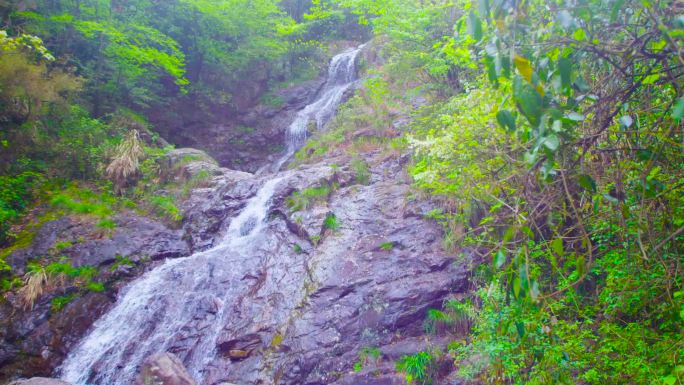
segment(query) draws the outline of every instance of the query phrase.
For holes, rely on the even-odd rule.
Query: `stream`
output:
[[[122,385],[133,383],[143,360],[154,353],[174,350],[174,346],[183,345],[185,350],[178,353],[191,375],[200,383],[204,383],[205,369],[217,356],[217,346],[222,329],[231,322],[232,310],[237,301],[241,301],[239,288],[246,273],[255,269],[252,256],[269,236],[266,223],[275,189],[292,173],[279,171],[306,139],[310,123],[314,121],[317,129],[323,129],[333,116],[345,93],[356,80],[356,58],[363,46],[338,54],[331,61],[326,84],[314,101],[301,110],[287,130],[286,139],[287,149],[281,158],[267,169],[260,171],[262,185],[237,216],[231,218],[221,237],[212,248],[185,258],[168,260],[131,283],[121,291],[114,306],[97,321],[85,337],[71,352],[58,370],[62,379],[77,385],[90,384]]]

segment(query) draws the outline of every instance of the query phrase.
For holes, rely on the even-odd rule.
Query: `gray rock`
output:
[[[70,383],[62,381],[57,379],[38,377],[33,378],[24,380],[18,380],[10,383],[9,385],[71,385]]]
[[[196,382],[192,379],[187,371],[178,357],[171,353],[160,353],[152,356],[145,360],[142,366],[140,374],[135,384],[138,385],[196,385]]]

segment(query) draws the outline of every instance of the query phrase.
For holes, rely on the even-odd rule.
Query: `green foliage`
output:
[[[117,225],[116,222],[110,219],[101,219],[96,225],[97,228],[110,231],[115,229]]]
[[[86,289],[93,292],[103,292],[105,291],[105,287],[104,284],[97,282],[88,282],[85,286]]]
[[[148,198],[148,202],[151,206],[154,214],[161,218],[175,223],[180,222],[183,218],[182,214],[175,202],[175,198],[170,196],[156,195]]]
[[[115,259],[116,260],[114,264],[109,268],[109,271],[112,272],[119,268],[121,266],[127,266],[134,267],[135,263],[129,258],[124,256],[116,256]]]
[[[354,363],[353,368],[354,372],[359,372],[370,365],[377,366],[383,353],[376,347],[370,347],[368,346],[361,349],[358,354],[358,360]]]
[[[380,249],[383,250],[388,251],[392,250],[395,246],[394,242],[384,242],[380,245]]]
[[[271,94],[265,94],[261,99],[261,103],[266,106],[274,108],[278,108],[282,106],[284,102],[283,98],[279,96]]]
[[[297,254],[299,254],[303,253],[303,249],[302,248],[299,244],[295,244],[293,247],[293,251]]]
[[[25,172],[15,176],[0,176],[0,246],[5,245],[12,237],[10,231],[12,223],[19,219],[33,199],[36,191],[43,181],[42,175],[31,172]]]
[[[377,76],[389,84],[418,82],[428,101],[414,115],[406,141],[415,156],[409,170],[418,186],[443,208],[433,216],[444,225],[447,247],[467,245],[487,252],[493,263],[479,269],[480,299],[483,307],[476,312],[461,310],[473,324],[472,344],[454,346],[460,353],[457,366],[481,382],[501,384],[598,383],[677,383],[682,381],[682,318],[682,277],[682,192],[682,43],[684,26],[670,5],[629,1],[587,1],[578,6],[560,2],[401,2],[357,1],[326,2],[332,9],[350,7],[354,13],[367,20],[384,40],[385,66]],[[433,330],[450,321],[450,308],[428,314],[428,326]]]
[[[58,243],[57,241],[53,247],[57,252],[59,252],[72,246],[73,246],[73,242],[69,241],[59,241]]]
[[[56,208],[61,209],[68,213],[93,216],[106,221],[116,210],[120,202],[117,198],[107,191],[97,192],[88,188],[82,187],[74,183],[69,185],[60,192],[56,192],[51,194],[50,204]]]
[[[44,267],[45,272],[49,275],[55,276],[62,275],[74,279],[79,279],[89,284],[98,274],[97,268],[90,266],[85,266],[75,267],[69,263],[66,259],[63,259],[59,262],[51,263]],[[29,264],[28,270],[34,270],[41,269],[41,266],[37,264]]]
[[[432,383],[434,366],[434,357],[428,352],[420,352],[412,355],[404,355],[396,364],[396,370],[400,372],[404,373],[406,381],[410,384],[416,382],[420,384],[428,384]]]
[[[323,224],[324,228],[333,232],[335,232],[339,230],[341,226],[339,219],[338,219],[334,213],[328,213],[325,218]]]
[[[360,159],[353,159],[350,165],[355,174],[355,181],[360,184],[365,185],[370,184],[371,174],[369,168],[367,164],[364,160]]]
[[[76,298],[76,294],[72,294],[54,297],[51,301],[51,308],[53,313],[56,313],[62,310],[65,306]]]
[[[6,31],[0,29],[0,85],[0,121],[11,121],[19,124],[35,120],[37,115],[41,112],[43,106],[65,103],[64,95],[80,90],[81,80],[66,72],[60,71],[49,71],[47,63],[55,60],[38,37],[24,34],[17,37],[9,37]]]
[[[462,302],[453,300],[450,300],[445,303],[443,310],[433,309],[428,309],[426,319],[424,324],[424,328],[427,333],[432,334],[441,333],[446,331],[454,335],[464,335],[470,332],[470,328],[472,323],[476,318],[477,311],[470,301],[467,300]]]
[[[327,200],[334,189],[334,186],[326,184],[317,187],[310,187],[300,191],[295,191],[288,197],[286,199],[285,203],[292,213],[303,210],[305,210],[318,203]]]

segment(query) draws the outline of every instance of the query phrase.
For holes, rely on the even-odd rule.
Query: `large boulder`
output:
[[[145,360],[143,364],[138,378],[135,384],[138,385],[196,385],[196,383],[189,374],[178,357],[171,353],[160,353],[152,356]]]

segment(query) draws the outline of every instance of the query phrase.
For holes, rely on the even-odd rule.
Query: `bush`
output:
[[[12,224],[17,221],[31,203],[35,197],[36,193],[44,181],[44,177],[40,174],[32,172],[25,172],[15,176],[0,176],[0,247],[7,244],[11,239],[10,229]]]
[[[328,213],[325,218],[323,224],[325,229],[329,230],[334,232],[339,230],[341,226],[340,222],[334,213]]]
[[[396,370],[405,374],[406,381],[410,384],[414,382],[417,382],[421,384],[427,384],[432,383],[434,360],[433,356],[427,352],[420,352],[412,355],[404,355],[396,364]]]

